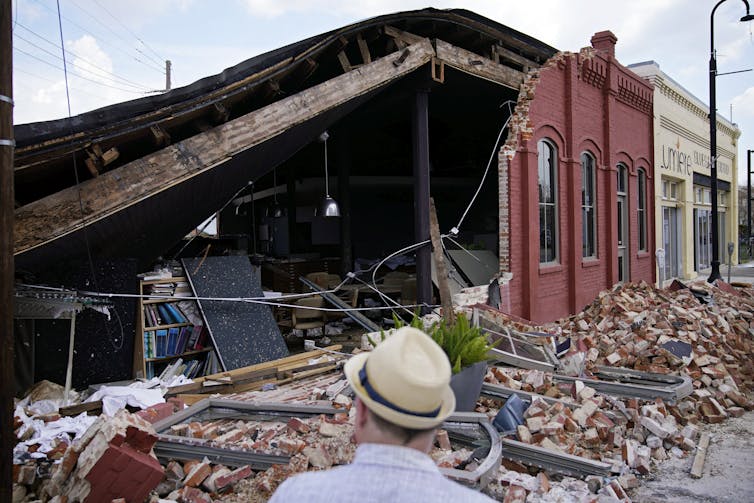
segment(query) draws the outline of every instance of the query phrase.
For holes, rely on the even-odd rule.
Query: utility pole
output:
[[[14,271],[13,244],[14,196],[13,171],[14,139],[13,132],[12,59],[11,0],[0,0],[0,246],[0,381],[0,502],[12,501],[12,456],[14,435],[12,426],[13,416],[13,399],[15,389],[14,368],[13,307]]]
[[[171,74],[172,64],[170,60],[166,60],[165,62],[166,66],[166,81],[165,92],[170,91],[171,89]]]

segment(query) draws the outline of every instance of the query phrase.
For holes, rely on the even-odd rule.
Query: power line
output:
[[[84,72],[89,72],[98,77],[108,79],[114,83],[136,88],[142,90],[149,90],[149,87],[134,83],[111,73],[105,70],[98,68],[92,63],[70,51],[67,51],[76,57],[83,60],[94,68],[86,68],[73,61],[73,65]],[[62,59],[58,54],[53,53],[16,33],[15,36],[34,47],[57,59]],[[117,79],[122,81],[120,83],[113,79],[106,76],[95,73],[94,70],[111,75]]]
[[[58,84],[60,82],[53,79],[41,76],[32,72],[30,72],[21,68],[13,68],[14,73],[23,73],[30,76],[30,77],[49,82],[54,84]],[[108,102],[112,101],[112,97],[105,97],[80,88],[72,87],[70,88],[79,93],[85,94]]]
[[[146,62],[131,54],[130,54],[116,44],[110,42],[106,39],[102,37],[99,38],[88,30],[69,18],[61,14],[61,17],[84,32],[101,41],[111,47],[119,51],[140,63],[152,69],[155,69],[159,71],[163,74],[165,74],[165,70],[160,66],[155,66],[152,61]],[[49,10],[57,16],[57,12],[39,0],[34,0],[40,5]]]
[[[86,80],[99,85],[126,92],[137,94],[144,94],[143,92],[130,89],[126,89],[115,86],[113,86],[103,82],[91,79],[73,72],[69,72],[73,75],[81,79]],[[63,68],[41,58],[35,55],[25,51],[17,47],[13,47],[14,51],[17,51],[27,56],[37,60],[58,70],[64,70]]]
[[[100,68],[95,68],[98,70],[113,76],[114,77],[127,83],[147,89],[151,89],[151,86],[146,86],[130,80],[124,77],[122,77],[116,74]],[[42,36],[20,23],[18,23],[18,26],[51,45],[56,49],[62,49],[57,44]],[[84,61],[96,67],[96,64],[89,60],[77,54],[70,50],[67,51],[67,52]],[[20,37],[20,35],[16,34],[15,35]]]
[[[115,16],[103,5],[97,0],[94,0],[96,4],[106,12],[127,31],[135,38],[145,47],[151,51],[157,58],[157,62],[160,63],[164,62],[166,58],[164,58],[158,54],[156,52],[153,48],[148,45],[137,35],[124,24],[120,19]],[[141,53],[148,57],[150,57],[147,54]]]

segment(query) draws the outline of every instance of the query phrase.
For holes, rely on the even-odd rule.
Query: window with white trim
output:
[[[540,263],[553,263],[558,261],[558,224],[557,171],[557,149],[549,140],[539,140],[538,145],[538,181],[539,203],[539,229]]]
[[[581,153],[582,181],[582,257],[587,258],[594,258],[597,254],[597,233],[596,208],[595,159],[589,152]]]

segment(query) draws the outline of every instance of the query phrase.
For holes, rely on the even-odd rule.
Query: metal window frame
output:
[[[245,450],[240,450],[211,446],[209,440],[172,435],[165,433],[171,426],[181,423],[197,415],[213,408],[228,409],[251,413],[267,413],[284,417],[307,417],[323,414],[331,415],[343,411],[334,407],[279,403],[256,403],[216,398],[207,398],[154,424],[158,439],[154,446],[154,451],[157,457],[164,460],[173,459],[185,460],[206,458],[213,462],[235,467],[248,465],[255,470],[265,470],[275,464],[287,464],[290,460],[290,456],[274,455]]]
[[[469,412],[456,412],[446,419],[441,428],[447,429],[454,425],[457,429],[459,425],[468,424],[481,426],[488,435],[490,443],[490,451],[482,462],[472,471],[463,470],[452,468],[439,468],[443,475],[475,489],[482,489],[488,485],[501,463],[502,459],[502,448],[499,433],[490,422],[486,414]]]

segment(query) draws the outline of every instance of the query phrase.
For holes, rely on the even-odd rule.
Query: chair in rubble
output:
[[[306,337],[308,329],[321,328],[324,334],[324,329],[326,322],[326,312],[320,309],[324,307],[324,301],[319,295],[314,297],[308,297],[297,300],[295,303],[297,307],[294,307],[292,311],[292,328],[304,331]]]

